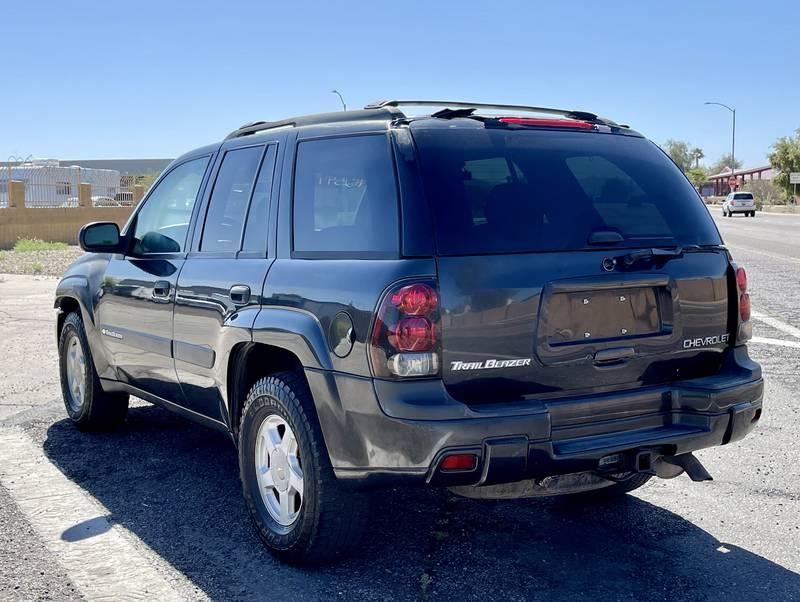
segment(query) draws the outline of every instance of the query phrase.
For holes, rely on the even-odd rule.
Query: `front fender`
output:
[[[95,310],[102,286],[103,276],[110,256],[106,254],[88,254],[81,257],[69,267],[66,273],[57,286],[54,304],[54,308],[64,311],[77,305],[80,310],[96,371],[101,378],[116,380],[116,372],[109,362],[102,336],[96,327]],[[58,341],[63,318],[57,320],[56,336]]]
[[[75,301],[79,305],[84,323],[94,324],[94,317],[91,309],[93,305],[89,288],[88,278],[83,275],[67,275],[57,284],[54,306],[55,309],[63,309],[68,305],[69,301]]]

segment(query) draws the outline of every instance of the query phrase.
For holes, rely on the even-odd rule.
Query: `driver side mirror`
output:
[[[95,222],[84,225],[79,232],[79,245],[84,251],[92,253],[112,253],[121,251],[121,238],[119,228],[117,224],[113,222]]]

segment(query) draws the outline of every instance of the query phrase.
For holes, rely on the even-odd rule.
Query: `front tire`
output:
[[[96,371],[82,318],[78,312],[71,312],[65,319],[59,338],[59,358],[62,395],[69,418],[80,430],[108,430],[119,426],[126,418],[129,401],[129,396],[125,393],[107,393],[103,389]]]
[[[239,467],[245,501],[260,538],[267,548],[282,560],[296,564],[321,564],[343,556],[358,543],[367,520],[368,504],[366,493],[350,490],[335,477],[316,416],[315,406],[303,374],[299,371],[280,373],[257,381],[250,390],[242,413],[239,432]]]

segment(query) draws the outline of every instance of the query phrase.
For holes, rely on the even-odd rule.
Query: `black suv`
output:
[[[370,488],[418,484],[448,487],[465,497],[496,498],[578,493],[619,494],[638,488],[653,476],[711,478],[691,452],[744,438],[761,416],[763,385],[760,367],[748,357],[750,302],[745,271],[734,264],[705,206],[683,174],[657,146],[627,127],[589,113],[535,107],[389,100],[359,110],[245,125],[219,143],[189,152],[169,165],[121,231],[112,223],[90,223],[80,231],[80,245],[88,252],[71,267],[57,288],[57,328],[63,396],[70,417],[81,429],[108,428],[125,420],[129,393],[229,434],[237,447],[243,493],[261,538],[279,557],[296,562],[321,562],[353,547],[364,525]],[[408,116],[399,106],[440,106],[432,115]]]

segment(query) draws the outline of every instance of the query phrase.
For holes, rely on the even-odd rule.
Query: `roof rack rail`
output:
[[[592,112],[544,107],[539,107],[523,105],[512,105],[489,103],[475,103],[459,101],[408,100],[381,100],[363,107],[368,110],[380,109],[389,107],[412,106],[428,106],[485,109],[496,109],[512,111],[534,112],[538,113],[559,115],[574,119],[583,120],[609,125],[616,125],[613,121],[601,118]]]
[[[226,136],[226,140],[249,135],[259,132],[284,127],[296,127],[308,125],[375,120],[382,119],[391,120],[406,117],[401,111],[392,105],[384,107],[376,107],[382,111],[370,110],[361,110],[341,111],[317,114],[274,121],[258,121],[245,124]]]

